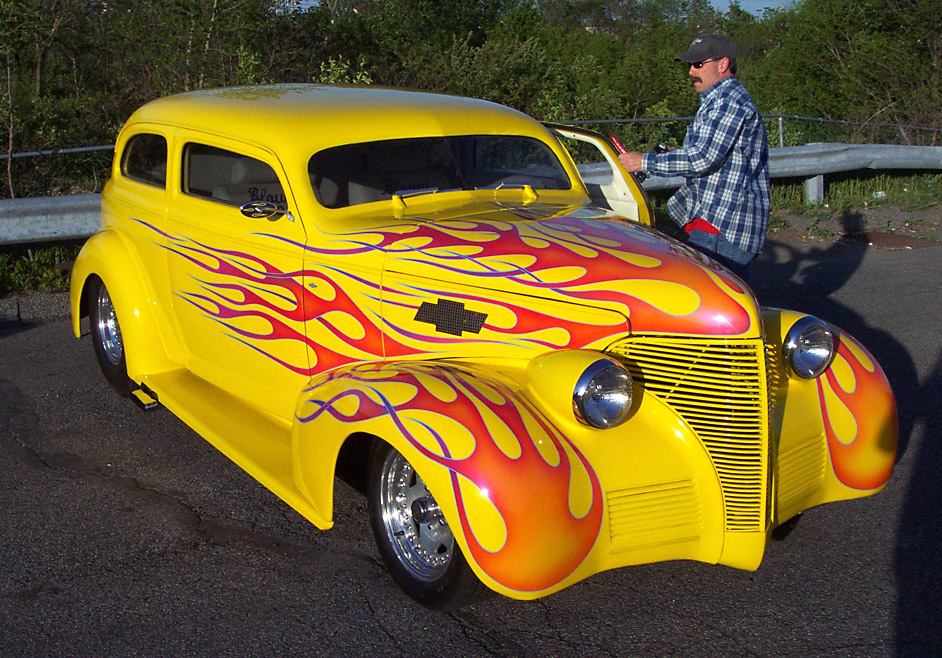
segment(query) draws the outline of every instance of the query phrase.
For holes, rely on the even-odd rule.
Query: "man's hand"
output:
[[[639,152],[627,152],[619,155],[618,160],[626,170],[632,173],[639,172],[642,170],[643,158],[643,154]]]

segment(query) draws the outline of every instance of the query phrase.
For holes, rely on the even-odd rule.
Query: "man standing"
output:
[[[769,214],[770,192],[767,137],[762,118],[748,93],[735,77],[737,48],[727,36],[706,34],[695,38],[688,50],[674,59],[688,63],[693,88],[700,94],[700,107],[687,132],[682,148],[662,153],[625,152],[618,158],[629,172],[641,171],[651,175],[685,177],[685,183],[670,199],[667,206],[670,217],[690,235],[688,243],[721,263],[748,282],[748,265],[764,246]]]

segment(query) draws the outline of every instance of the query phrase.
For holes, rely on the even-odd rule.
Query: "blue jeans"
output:
[[[705,232],[700,230],[692,230],[687,243],[702,253],[717,261],[742,279],[745,283],[750,284],[749,264],[755,258],[757,254],[740,249],[727,240],[722,234]]]

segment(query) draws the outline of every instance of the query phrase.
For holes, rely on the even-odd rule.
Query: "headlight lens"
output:
[[[632,399],[632,382],[629,373],[620,365],[614,361],[602,358],[594,362],[584,370],[577,383],[573,393],[573,407],[576,417],[585,424],[601,429],[614,427],[624,421],[630,411]]]
[[[789,364],[796,375],[803,378],[812,379],[821,375],[833,361],[837,339],[836,332],[824,322],[811,316],[806,316],[795,322],[787,333],[783,347],[785,359]]]

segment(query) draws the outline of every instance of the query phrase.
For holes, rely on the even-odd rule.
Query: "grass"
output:
[[[882,206],[895,206],[906,212],[925,210],[942,203],[942,174],[904,171],[896,173],[884,173],[852,172],[825,177],[826,189],[824,204],[825,208],[860,209]],[[783,183],[774,183],[772,188],[771,203],[773,209],[786,210],[793,214],[806,214],[815,208],[804,204],[804,182],[799,180],[789,180]]]

